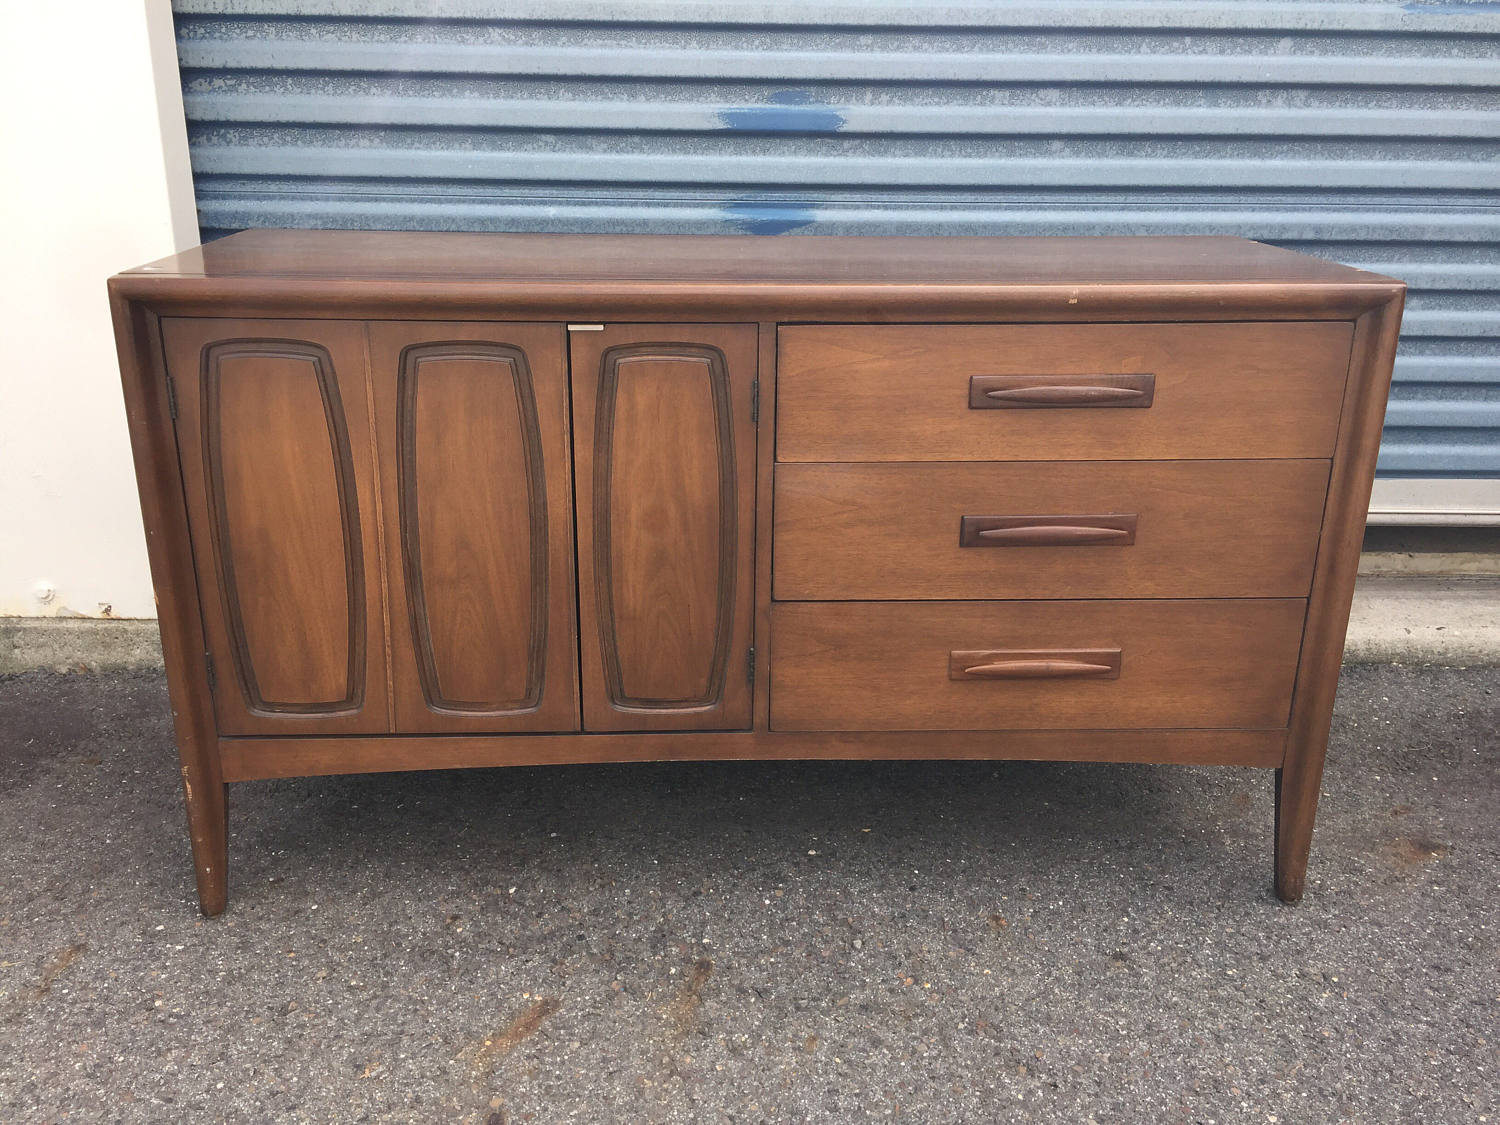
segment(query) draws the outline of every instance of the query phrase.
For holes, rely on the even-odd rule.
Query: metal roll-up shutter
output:
[[[889,0],[730,3],[431,0],[176,0],[177,30],[202,235],[260,226],[513,230],[798,233],[1235,233],[1402,277],[1411,287],[1377,484],[1377,517],[1500,520],[1500,9],[1491,3],[1091,0],[1015,5]]]

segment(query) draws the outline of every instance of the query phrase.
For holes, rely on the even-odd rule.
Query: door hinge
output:
[[[756,648],[750,647],[747,653],[747,681],[753,684],[755,678],[756,662]]]
[[[211,691],[216,689],[216,673],[215,662],[212,654],[205,651],[205,665],[207,682]]]
[[[750,415],[752,423],[758,423],[760,412],[760,384],[758,379],[752,381],[750,389]]]
[[[169,372],[165,377],[166,394],[170,417],[175,421],[178,417],[178,409],[175,382]]]

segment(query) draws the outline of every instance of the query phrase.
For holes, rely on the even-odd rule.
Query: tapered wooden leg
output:
[[[174,414],[160,350],[159,322],[155,314],[121,296],[112,283],[111,300],[129,428],[146,534],[146,542],[155,593],[174,732],[180,762],[201,910],[207,916],[219,914],[226,907],[227,796],[221,770],[196,583],[175,434]]]
[[[1405,292],[1398,291],[1356,319],[1348,375],[1318,554],[1310,594],[1297,682],[1288,724],[1288,739],[1283,764],[1276,777],[1275,890],[1281,900],[1294,904],[1302,898],[1350,611]]]
[[[206,916],[215,916],[223,911],[227,903],[227,839],[228,785],[221,783],[207,783],[197,788],[184,769],[184,787],[200,910]]]
[[[1312,836],[1323,770],[1324,753],[1302,755],[1275,773],[1275,892],[1282,901],[1295,905],[1303,897]]]

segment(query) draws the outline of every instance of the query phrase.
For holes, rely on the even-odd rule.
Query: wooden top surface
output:
[[[1357,286],[1394,283],[1389,278],[1241,238],[1214,236],[1058,237],[746,236],[512,234],[253,229],[132,269],[126,276],[268,283],[312,281],[618,285],[729,287],[774,284],[829,286],[1098,286],[1183,285]]]

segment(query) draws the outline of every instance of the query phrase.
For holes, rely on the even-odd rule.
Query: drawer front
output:
[[[778,336],[777,458],[787,462],[1041,460],[1224,458],[1322,458],[1331,457],[1350,352],[1352,325],[1342,322],[1014,325],[872,325],[783,327]]]
[[[866,600],[995,598],[1304,597],[1308,594],[1328,477],[1328,462],[1320,460],[1253,461],[851,464],[782,464],[775,469],[774,596],[783,600]]]
[[[772,607],[771,724],[772,730],[958,730],[991,729],[1276,728],[1287,722],[1306,602],[1258,599],[1237,601],[1118,601],[783,603]]]

